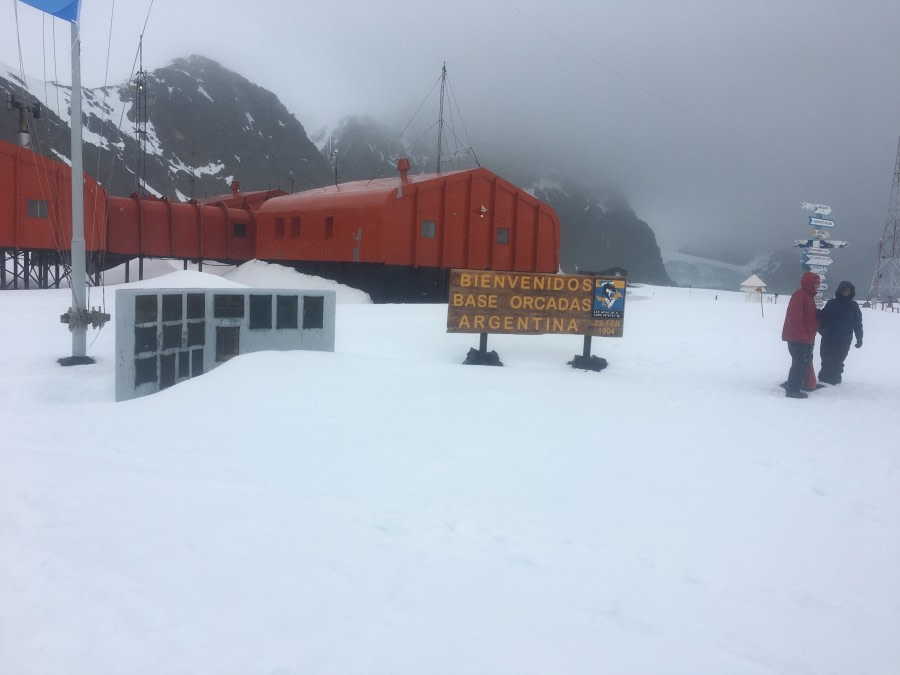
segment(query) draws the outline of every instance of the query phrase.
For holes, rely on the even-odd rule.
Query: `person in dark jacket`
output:
[[[818,327],[814,297],[820,283],[819,275],[806,271],[801,278],[801,288],[794,292],[787,306],[782,334],[782,339],[787,342],[792,361],[785,388],[787,397],[800,399],[807,398],[807,394],[801,391],[801,386],[812,359],[816,333]]]
[[[856,339],[855,348],[861,348],[863,338],[862,315],[859,307],[855,300],[855,287],[850,281],[841,281],[835,293],[835,297],[829,300],[819,314],[819,324],[818,331],[822,336],[820,343],[821,368],[819,372],[819,381],[834,385],[841,383],[845,360],[849,352],[854,332]]]

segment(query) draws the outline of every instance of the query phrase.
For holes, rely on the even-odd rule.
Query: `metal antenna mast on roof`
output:
[[[143,33],[139,39],[139,69],[135,78],[135,134],[139,149],[139,153],[135,175],[136,191],[143,196],[146,192],[146,155],[147,133],[147,115],[146,76],[142,63],[142,47]]]
[[[892,185],[888,216],[882,237],[878,245],[878,252],[872,284],[870,289],[869,298],[875,300],[883,299],[890,303],[897,301],[900,296],[900,140],[898,146]]]
[[[195,200],[195,172],[196,158],[195,147],[192,142],[191,153],[191,160],[190,183],[190,200]]]
[[[437,160],[436,167],[436,173],[440,173],[442,161],[442,145],[443,127],[444,121],[443,117],[446,77],[446,62],[443,62],[441,79],[440,100],[439,112],[438,129]]]
[[[330,136],[329,141],[329,157],[331,161],[333,169],[334,179],[334,183],[337,188],[338,184],[338,149],[334,147],[333,136]]]

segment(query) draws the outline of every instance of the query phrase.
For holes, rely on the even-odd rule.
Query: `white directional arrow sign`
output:
[[[828,241],[813,239],[807,239],[803,240],[795,240],[794,247],[809,248],[809,251],[814,253],[819,252],[826,255],[833,249],[843,248],[848,246],[848,242],[839,240],[832,240]]]
[[[804,256],[803,262],[808,265],[813,266],[824,266],[826,267],[830,265],[834,262],[831,258],[824,256]]]
[[[823,279],[827,271],[827,267],[818,266],[814,265],[806,265],[808,270],[817,274]]]
[[[832,228],[835,227],[835,223],[833,220],[829,220],[815,217],[813,216],[808,216],[809,225],[817,228],[822,227]]]
[[[805,210],[811,211],[819,215],[829,215],[832,210],[830,206],[821,204],[815,204],[804,202],[800,206]]]
[[[828,290],[828,286],[827,283],[822,282],[819,286],[819,290],[822,291]]]
[[[826,230],[821,230],[818,229],[814,230],[814,237],[821,239],[827,239],[831,237],[831,233]]]
[[[828,241],[816,239],[795,240],[794,247],[807,247],[812,251],[830,252],[832,249],[843,248],[847,246],[849,242],[838,240],[832,240]]]

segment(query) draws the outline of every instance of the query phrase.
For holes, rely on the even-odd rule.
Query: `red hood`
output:
[[[815,273],[811,272],[805,272],[801,278],[801,288],[813,297],[816,293],[820,280],[819,276]]]

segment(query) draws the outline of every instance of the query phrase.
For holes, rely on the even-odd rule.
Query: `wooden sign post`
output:
[[[620,277],[451,270],[448,306],[448,332],[481,333],[480,350],[471,350],[466,363],[502,365],[494,352],[486,352],[487,333],[535,335],[553,333],[585,336],[583,355],[574,357],[571,363],[574,367],[598,370],[606,365],[605,360],[590,356],[590,340],[591,336],[618,337],[623,336],[626,278]]]

